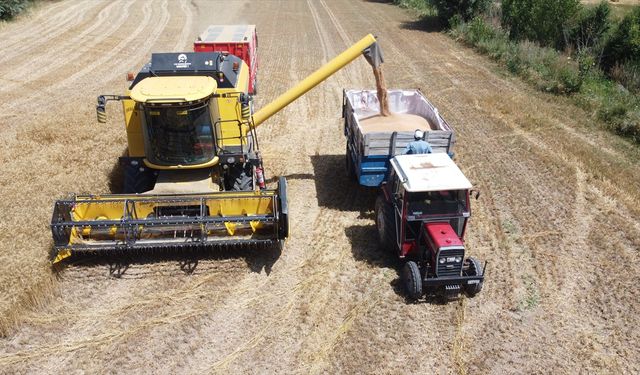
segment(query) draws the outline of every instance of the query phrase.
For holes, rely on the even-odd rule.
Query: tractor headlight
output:
[[[439,263],[442,264],[444,264],[446,262],[446,258],[444,257],[440,257],[439,259]]]
[[[461,263],[462,262],[462,258],[461,256],[457,256],[455,259],[456,264],[457,263]]]

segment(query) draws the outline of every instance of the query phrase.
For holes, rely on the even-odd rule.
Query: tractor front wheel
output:
[[[468,267],[464,267],[468,269],[466,273],[467,276],[483,276],[483,269],[478,259],[470,257],[465,261]],[[475,284],[468,284],[464,286],[464,290],[466,295],[470,298],[474,297],[481,291],[483,286],[483,282],[481,281]]]
[[[422,280],[420,271],[418,265],[413,261],[407,261],[403,267],[402,276],[403,282],[408,294],[409,298],[414,301],[422,297]]]

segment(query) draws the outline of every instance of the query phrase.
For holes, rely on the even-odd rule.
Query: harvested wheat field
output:
[[[501,72],[495,65],[440,33],[423,30],[408,12],[382,1],[325,0],[255,1],[49,1],[14,22],[0,26],[0,143],[1,226],[0,373],[315,373],[640,373],[640,289],[636,284],[640,276],[640,173],[638,148],[600,129],[594,120],[562,98],[541,94]],[[188,51],[199,32],[212,23],[256,23],[260,39],[259,108],[369,32],[378,36],[386,57],[385,76],[389,88],[421,88],[457,132],[456,161],[481,193],[466,237],[470,254],[489,261],[484,291],[475,298],[445,303],[406,303],[393,257],[378,249],[373,214],[375,192],[357,188],[344,175],[344,140],[341,127],[342,88],[374,88],[371,68],[361,58],[279,113],[258,129],[268,176],[288,176],[292,235],[280,255],[250,250],[207,254],[197,258],[173,255],[119,262],[109,259],[85,259],[54,274],[47,263],[51,242],[48,226],[54,200],[70,192],[109,192],[117,179],[117,158],[125,151],[126,139],[117,103],[111,107],[107,125],[95,122],[95,96],[123,93],[125,72],[139,69],[153,51]]]

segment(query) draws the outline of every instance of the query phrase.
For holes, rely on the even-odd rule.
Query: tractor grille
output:
[[[439,259],[445,257],[464,257],[464,248],[458,249],[440,250],[439,255],[437,261],[436,276],[438,277],[457,276],[461,276],[462,265],[463,263],[462,261],[458,263],[454,262],[447,262],[440,264]]]

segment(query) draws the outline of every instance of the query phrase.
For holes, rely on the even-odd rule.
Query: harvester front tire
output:
[[[473,257],[470,257],[466,260],[469,264],[469,270],[467,274],[469,276],[483,276],[483,268],[479,260]],[[481,291],[483,286],[483,282],[482,281],[476,284],[469,284],[465,285],[464,290],[466,295],[470,298],[475,297]]]
[[[124,166],[123,194],[142,193],[150,190],[153,188],[155,181],[151,170],[137,166],[131,165]]]
[[[385,200],[383,195],[379,195],[376,200],[375,209],[376,227],[377,227],[379,243],[381,247],[384,251],[389,251],[395,248],[395,232],[393,216],[393,207]]]
[[[409,299],[413,301],[417,300],[422,297],[423,292],[422,289],[422,280],[420,271],[418,265],[413,261],[407,261],[403,267],[402,276],[402,280],[408,295]]]
[[[279,179],[277,191],[278,191],[278,196],[280,211],[280,219],[279,238],[283,240],[289,237],[289,225],[288,202],[288,195],[287,190],[288,186],[287,181],[285,177],[280,177]]]
[[[249,168],[236,167],[235,172],[233,176],[233,184],[232,191],[248,191],[253,190],[253,171]]]

